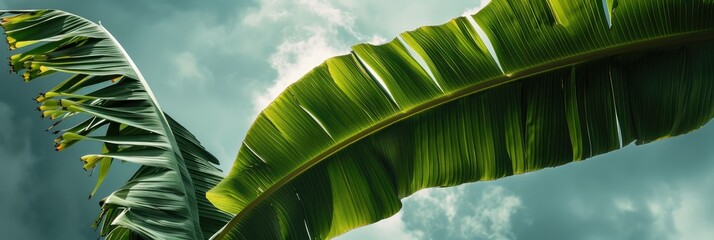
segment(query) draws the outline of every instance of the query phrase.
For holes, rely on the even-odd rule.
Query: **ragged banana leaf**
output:
[[[67,78],[36,98],[44,117],[57,121],[48,130],[54,131],[69,123],[65,129],[57,131],[56,150],[63,150],[82,140],[102,142],[102,152],[87,155],[81,158],[87,171],[99,167],[97,186],[90,195],[90,199],[109,172],[112,162],[118,160],[142,165],[125,185],[100,201],[102,212],[93,227],[100,229],[99,234],[107,239],[204,239],[211,236],[229,220],[231,215],[217,209],[204,198],[206,191],[216,185],[222,177],[220,170],[215,166],[219,161],[204,149],[193,135],[162,111],[143,77],[125,51],[108,31],[101,26],[78,16],[56,10],[39,10],[35,11],[12,11],[0,12],[2,24],[10,49],[20,52],[9,57],[12,71],[21,73],[25,81],[60,75]]]
[[[443,25],[423,27],[405,33],[383,45],[358,44],[350,54],[329,59],[290,86],[259,115],[248,132],[230,174],[208,194],[208,199],[220,209],[237,214],[215,239],[321,239],[334,237],[356,227],[370,224],[395,214],[401,207],[401,199],[422,188],[455,186],[463,183],[492,180],[570,163],[615,150],[632,143],[641,144],[686,133],[705,125],[714,114],[714,0],[494,0],[474,16],[459,17]]]

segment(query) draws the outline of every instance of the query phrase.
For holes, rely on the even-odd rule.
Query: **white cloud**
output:
[[[511,229],[513,215],[517,213],[523,206],[520,198],[502,187],[494,186],[478,189],[468,185],[463,185],[458,187],[446,188],[433,188],[421,190],[403,200],[404,208],[397,214],[381,221],[346,233],[338,238],[343,240],[358,239],[496,239],[515,239]]]
[[[323,27],[304,27],[305,31],[309,33],[307,38],[299,38],[285,40],[277,47],[276,51],[270,58],[270,64],[276,71],[278,76],[265,91],[258,93],[254,101],[255,112],[257,113],[267,106],[286,88],[329,57],[347,53],[349,48],[335,39],[336,33],[334,29],[327,29]]]
[[[375,33],[388,38],[396,37],[399,33],[416,28],[421,26],[442,24],[453,18],[459,16],[465,10],[481,3],[479,0],[450,0],[447,5],[445,1],[423,1],[417,2],[406,0],[392,0],[388,1],[374,0],[353,1],[351,0],[333,0],[335,4],[340,6],[355,17],[356,26],[358,30],[368,29],[372,32],[360,32],[370,36]]]
[[[617,209],[623,212],[632,212],[636,211],[634,204],[632,200],[628,198],[617,198],[613,200],[613,203]]]
[[[651,230],[654,236],[658,236],[664,239],[681,239],[676,237],[674,222],[675,221],[674,212],[681,207],[681,199],[679,194],[681,194],[679,190],[675,190],[665,186],[659,186],[660,191],[655,192],[649,200],[645,202],[645,208],[650,215],[652,220]]]
[[[373,35],[367,42],[370,44],[376,45],[383,44],[388,42],[388,40],[383,37],[382,37],[378,35]]]
[[[270,0],[262,0],[261,3],[261,7],[255,12],[248,14],[243,18],[242,22],[247,25],[254,26],[258,25],[266,20],[273,21],[273,22],[284,18],[289,16],[290,12],[286,9],[281,7],[281,5],[285,5],[286,1]]]
[[[359,6],[346,1],[308,0],[291,1],[261,0],[258,8],[243,17],[240,25],[247,27],[254,27],[270,25],[282,25],[283,27],[270,30],[274,32],[280,32],[283,40],[270,57],[269,63],[277,74],[265,91],[260,91],[254,94],[254,114],[258,113],[277,97],[286,87],[296,81],[311,69],[330,57],[341,54],[348,53],[350,45],[362,42],[368,42],[372,44],[381,44],[387,42],[383,35],[373,32],[365,34],[357,30],[357,26],[368,24],[368,30],[379,26],[398,24],[401,32],[407,30],[415,23],[422,25],[426,17],[429,24],[439,24],[454,16],[450,12],[448,16],[432,19],[434,14],[422,14],[422,10],[433,13],[434,7],[426,4],[416,4],[406,1],[390,2],[386,3],[382,1],[367,1]],[[381,11],[389,10],[392,14],[379,16],[377,12],[361,12],[375,6]],[[484,6],[486,2],[477,2],[480,4],[473,11]],[[377,16],[382,20],[378,22],[372,22]],[[232,32],[241,32],[246,30],[235,30]],[[347,33],[346,37],[340,33]]]
[[[381,239],[385,239],[386,236],[391,240],[403,240],[422,239],[425,234],[421,231],[408,231],[403,220],[403,211],[401,211],[391,217],[382,220],[376,223],[359,228],[349,232],[336,238],[342,240],[346,240]]]
[[[204,83],[209,80],[211,76],[211,72],[206,67],[199,63],[199,62],[193,54],[189,52],[182,52],[177,54],[170,59],[176,71],[177,76],[169,82],[174,87],[183,85],[187,83],[191,86],[200,86]]]
[[[468,9],[462,13],[462,16],[468,16],[476,14],[476,13],[482,9],[489,3],[490,3],[490,0],[481,0],[480,2],[479,0],[479,5],[473,8]]]
[[[447,218],[449,222],[452,222],[457,212],[457,205],[460,200],[464,198],[464,187],[456,187],[456,188],[447,190],[439,189],[427,189],[419,191],[412,196],[409,200],[421,206],[432,205],[430,209],[435,209],[439,212],[431,211],[421,211],[417,212],[424,224],[427,224],[439,215],[444,214]]]
[[[580,219],[591,219],[598,214],[595,209],[589,206],[589,199],[585,199],[581,196],[577,196],[567,200],[565,209],[570,212],[576,217]]]
[[[503,187],[493,187],[482,196],[478,204],[474,204],[472,214],[464,217],[463,226],[461,230],[463,238],[472,238],[476,236],[485,239],[513,239],[515,238],[511,230],[511,216],[515,214],[522,206],[521,200],[517,196],[507,193]]]
[[[511,230],[511,217],[523,206],[520,198],[499,186],[492,186],[479,191],[469,185],[463,185],[458,187],[443,189],[428,189],[419,191],[405,201],[405,214],[409,216],[405,221],[409,230],[427,230],[432,234],[439,231],[443,231],[440,236],[423,236],[427,239],[431,238],[448,239],[515,239],[514,235]]]
[[[709,175],[705,180],[692,184],[688,184],[686,189],[681,192],[681,202],[678,208],[672,214],[674,226],[679,233],[670,239],[708,239],[714,236],[714,219],[711,214],[714,210],[714,206],[711,202],[711,197],[714,193],[711,187],[714,183],[714,175]]]
[[[242,23],[248,26],[254,26],[263,25],[267,22],[276,22],[291,19],[289,20],[313,16],[320,20],[320,22],[326,25],[332,25],[342,27],[351,30],[354,24],[354,16],[343,10],[337,7],[325,0],[308,0],[290,1],[262,0],[259,8],[255,11],[248,14],[242,19]]]
[[[330,57],[349,53],[351,44],[340,38],[340,31],[346,32],[355,40],[364,40],[354,29],[354,16],[325,0],[302,0],[295,2],[279,2],[272,0],[263,0],[260,7],[256,12],[248,14],[242,21],[249,26],[255,21],[268,19],[274,21],[280,21],[289,19],[270,17],[278,15],[285,16],[281,11],[288,11],[291,15],[289,20],[290,24],[286,24],[282,29],[275,29],[275,31],[281,31],[283,39],[269,59],[270,64],[277,74],[276,78],[269,85],[266,90],[255,93],[254,104],[254,116],[267,106],[288,86],[298,80],[309,71]],[[372,37],[376,42],[381,40],[377,37]]]
[[[332,24],[349,29],[352,29],[354,22],[354,17],[342,10],[335,7],[324,0],[299,0],[298,3],[304,8],[325,20],[329,23]]]

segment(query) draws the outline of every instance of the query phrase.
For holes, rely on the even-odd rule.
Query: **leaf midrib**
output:
[[[707,30],[689,32],[620,44],[605,48],[598,49],[563,58],[526,69],[521,71],[503,75],[496,78],[490,79],[436,98],[394,115],[367,128],[337,143],[305,163],[282,178],[243,208],[223,229],[223,231],[215,235],[214,239],[222,239],[231,228],[268,197],[298,176],[329,157],[356,142],[398,122],[428,110],[458,99],[496,87],[542,73],[597,59],[663,47],[702,42],[709,40],[714,40],[714,31]]]
[[[187,209],[191,214],[194,227],[194,238],[201,239],[205,239],[199,222],[200,216],[199,216],[197,203],[192,205],[188,197],[194,194],[193,199],[196,199],[195,194],[194,184],[185,165],[184,159],[175,136],[165,115],[143,75],[132,59],[123,47],[113,35],[105,28],[100,24],[96,25],[105,33],[115,46],[119,49],[121,53],[135,73],[137,78],[148,95],[162,125],[166,132],[162,134],[166,136],[169,141],[174,158],[177,162],[174,163],[175,169],[170,169],[181,175],[180,182],[186,195],[185,201],[184,202]]]

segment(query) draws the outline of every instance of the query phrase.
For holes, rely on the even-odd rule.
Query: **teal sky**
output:
[[[485,3],[478,0],[360,0],[238,0],[191,1],[27,0],[0,0],[0,9],[58,8],[102,23],[123,45],[144,74],[162,107],[195,134],[204,145],[222,161],[221,169],[229,169],[251,121],[282,89],[330,56],[347,53],[350,46],[362,42],[380,43],[419,26],[440,24],[465,13],[472,13]],[[491,182],[467,184],[452,188],[423,190],[404,200],[404,209],[393,217],[343,235],[339,239],[695,239],[708,239],[714,235],[714,159],[714,124],[710,124],[688,135],[641,146],[633,146],[582,162]],[[50,87],[51,82],[41,81],[25,84],[18,76],[10,75],[5,64],[1,64],[2,82],[0,97],[0,239],[96,239],[96,233],[89,227],[98,213],[98,199],[86,200],[96,178],[83,171],[78,158],[84,154],[97,151],[96,146],[82,145],[61,153],[53,152],[52,137],[44,131],[50,122],[41,120],[30,98]],[[123,183],[134,169],[130,164],[116,164],[97,196],[103,196]],[[0,57],[5,60],[10,53],[2,47]]]

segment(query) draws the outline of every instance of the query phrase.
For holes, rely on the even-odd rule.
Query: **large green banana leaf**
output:
[[[110,239],[204,239],[219,230],[232,216],[217,209],[204,198],[206,191],[216,185],[222,177],[220,171],[214,164],[218,164],[217,159],[205,150],[191,133],[175,121],[163,113],[143,77],[124,50],[104,28],[78,16],[54,10],[0,12],[4,16],[2,23],[11,50],[31,46],[38,47],[10,56],[11,71],[21,72],[26,81],[59,73],[67,78],[48,91],[37,97],[43,116],[59,121],[49,128],[56,128],[60,122],[73,124],[68,128],[55,133],[61,134],[56,140],[56,150],[62,150],[82,140],[99,141],[103,147],[102,152],[81,157],[85,170],[99,168],[98,187],[106,176],[114,159],[142,165],[125,185],[101,201],[102,212],[94,226],[100,228],[100,235]],[[104,134],[90,135],[104,130]]]
[[[222,239],[317,239],[329,238],[395,214],[401,207],[401,199],[423,188],[452,186],[469,182],[491,180],[573,162],[618,149],[633,142],[640,144],[686,133],[702,126],[714,116],[714,0],[494,0],[476,15],[457,18],[443,25],[418,28],[382,45],[356,45],[350,54],[329,59],[289,87],[256,118],[243,143],[231,172],[219,185],[208,193],[208,199],[220,209],[237,214],[215,238]]]

